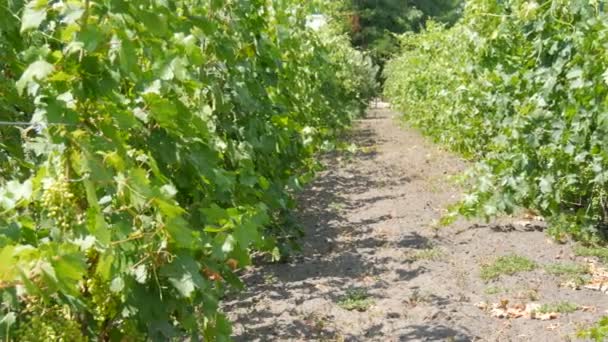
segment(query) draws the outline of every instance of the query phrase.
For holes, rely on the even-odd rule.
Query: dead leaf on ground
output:
[[[328,291],[330,288],[329,286],[322,284],[315,284],[314,287],[318,290],[324,292]]]
[[[377,281],[377,279],[371,276],[365,276],[361,279],[364,284],[368,286],[376,283]]]
[[[588,267],[591,278],[583,287],[591,290],[600,291],[604,293],[608,293],[608,270],[605,268],[598,265],[597,261],[591,260],[587,260]]]
[[[530,210],[526,210],[526,211],[523,215],[524,218],[529,220],[544,221],[544,218],[538,213],[534,211]]]
[[[488,304],[485,302],[479,302],[475,304],[476,307],[482,310],[486,311],[488,308]]]
[[[486,312],[490,308],[489,312],[492,317],[504,319],[524,318],[542,320],[552,320],[558,318],[559,314],[557,312],[541,313],[537,311],[541,308],[541,305],[537,303],[529,303],[527,304],[519,303],[509,306],[509,300],[503,299],[498,303],[490,304],[483,302],[477,303],[476,306]]]
[[[574,280],[569,280],[559,284],[560,287],[569,288],[573,290],[580,290],[580,285]]]

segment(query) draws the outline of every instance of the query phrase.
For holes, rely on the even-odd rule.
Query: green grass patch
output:
[[[589,269],[587,266],[579,264],[573,263],[556,263],[554,264],[545,265],[544,268],[547,273],[560,277],[562,280],[573,283],[575,285],[580,286],[584,284],[586,280]]]
[[[586,266],[574,263],[556,263],[550,264],[544,266],[545,271],[550,274],[557,276],[569,276],[571,277],[584,275],[584,274],[588,273],[588,267]]]
[[[543,304],[537,311],[537,312],[542,313],[551,313],[555,312],[564,314],[576,312],[574,311],[578,310],[578,305],[565,301],[561,301],[563,302],[559,302],[550,304]]]
[[[599,258],[602,262],[607,263],[608,263],[608,248],[602,247],[592,247],[576,246],[574,249],[574,253],[579,256],[590,257],[595,257]]]
[[[422,260],[439,260],[443,257],[443,253],[439,248],[433,247],[415,251],[409,254],[408,257],[409,260],[417,261]]]
[[[331,210],[335,212],[339,212],[343,210],[345,208],[345,204],[337,202],[333,202],[328,205],[328,206]]]
[[[480,275],[483,280],[490,280],[495,279],[503,275],[512,275],[520,272],[531,271],[538,267],[536,263],[524,257],[515,255],[506,255],[498,258],[491,264],[482,266]]]
[[[374,304],[374,300],[370,296],[365,289],[348,289],[345,295],[341,297],[337,303],[340,307],[346,310],[352,311],[354,310],[362,312],[367,310]]]
[[[487,295],[493,295],[505,292],[507,291],[503,288],[498,286],[490,286],[484,289],[484,293]]]

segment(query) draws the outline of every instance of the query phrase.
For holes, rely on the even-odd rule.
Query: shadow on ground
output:
[[[376,249],[389,243],[372,232],[374,226],[390,220],[393,216],[385,214],[376,217],[354,220],[346,215],[379,202],[392,199],[395,195],[370,196],[353,200],[353,196],[369,193],[370,189],[384,188],[412,181],[407,177],[378,177],[372,168],[344,167],[345,160],[339,153],[331,153],[325,159],[326,170],[299,196],[298,220],[304,228],[305,236],[301,242],[303,252],[286,263],[260,265],[243,276],[248,290],[229,300],[224,308],[227,312],[239,312],[233,319],[235,323],[235,341],[263,340],[306,340],[342,337],[349,341],[381,340],[387,329],[383,324],[374,325],[366,331],[365,336],[357,336],[338,331],[332,324],[332,314],[302,316],[298,309],[303,305],[317,301],[335,305],[346,289],[358,283],[365,277],[376,277],[387,272],[387,265],[398,263],[402,265],[394,270],[399,280],[408,281],[427,271],[424,267],[412,267],[406,258],[376,256]],[[380,141],[372,129],[359,129],[348,138],[360,148],[352,158],[357,163],[364,161],[375,163],[378,156],[375,148]],[[427,339],[461,336],[463,333],[430,323],[426,326],[415,325],[390,334],[406,341],[423,337]],[[390,242],[393,249],[413,250],[426,248],[432,244],[429,239],[416,233],[414,229],[406,229],[407,233]],[[371,289],[386,287],[386,282],[376,281]],[[373,293],[376,299],[381,298],[381,291]],[[288,303],[279,308],[275,307],[277,303]],[[269,305],[260,305],[267,300]]]

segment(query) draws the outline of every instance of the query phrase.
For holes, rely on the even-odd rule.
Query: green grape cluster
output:
[[[28,319],[21,322],[18,332],[19,340],[25,342],[51,341],[64,342],[83,342],[88,341],[87,337],[83,335],[80,325],[71,315],[64,313],[60,307],[56,306],[42,310],[36,310],[36,312],[45,312],[44,315],[32,314]]]
[[[73,209],[75,205],[75,195],[71,192],[70,185],[66,177],[60,177],[49,182],[42,195],[42,203],[47,211],[47,215],[56,222],[59,227],[64,230],[68,229],[73,222],[75,222],[76,215],[74,215]]]
[[[122,335],[122,341],[141,342],[147,341],[141,334],[135,322],[128,320],[121,323],[119,327],[120,334]]]
[[[117,302],[113,296],[109,295],[110,291],[109,286],[105,283],[101,282],[97,277],[90,277],[86,282],[87,291],[90,295],[90,307],[95,321],[102,322],[117,315]]]

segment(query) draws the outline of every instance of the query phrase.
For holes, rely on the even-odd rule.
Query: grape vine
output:
[[[14,125],[0,125],[0,337],[9,340],[35,341],[62,340],[68,341],[227,340],[230,335],[230,324],[218,304],[228,288],[242,288],[236,272],[251,263],[251,253],[259,251],[279,258],[282,247],[299,232],[282,223],[294,203],[292,196],[311,176],[317,166],[313,156],[336,137],[364,107],[376,88],[373,82],[374,69],[367,57],[350,47],[347,38],[327,29],[317,33],[305,26],[312,4],[289,0],[93,0],[71,1],[49,0],[4,0],[0,7],[0,120]]]
[[[606,187],[608,180],[607,118],[608,62],[605,45],[598,43],[606,40],[608,20],[601,1],[572,0],[510,0],[504,1],[472,0],[467,2],[464,19],[457,25],[447,30],[438,25],[432,25],[420,36],[408,35],[403,37],[403,53],[388,66],[385,94],[404,112],[407,118],[427,134],[478,162],[471,172],[471,190],[456,208],[461,214],[488,216],[512,212],[520,207],[533,209],[547,218],[551,225],[551,233],[561,240],[570,234],[580,239],[598,243],[608,236],[608,201]]]

